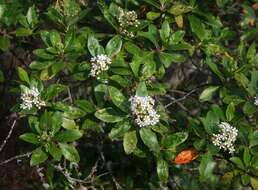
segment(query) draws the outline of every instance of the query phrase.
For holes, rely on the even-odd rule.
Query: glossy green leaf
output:
[[[59,133],[55,136],[55,139],[60,142],[73,142],[73,141],[77,140],[82,137],[83,133],[81,131],[77,130],[76,130],[70,129],[72,130],[66,130]]]
[[[125,116],[120,114],[112,108],[110,106],[109,108],[105,108],[97,111],[96,113],[95,111],[95,116],[102,121],[109,123],[115,123],[121,121],[125,118]]]
[[[62,153],[65,158],[66,159],[72,162],[78,163],[80,160],[80,156],[78,152],[74,146],[72,145],[67,144],[63,143],[59,143],[59,147],[61,148]]]
[[[111,57],[116,56],[114,55],[118,54],[121,49],[122,45],[122,39],[118,36],[113,37],[107,44],[106,47],[106,54]]]
[[[155,155],[158,155],[160,151],[160,148],[158,140],[156,135],[151,129],[147,128],[141,128],[140,131],[140,136],[143,142],[150,150],[154,152]]]
[[[39,148],[35,149],[32,153],[30,163],[31,166],[35,166],[40,164],[46,161],[48,157],[46,153],[41,149],[43,148]]]

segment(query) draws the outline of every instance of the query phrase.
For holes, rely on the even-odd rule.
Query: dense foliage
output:
[[[29,151],[31,167],[37,167],[42,181],[35,187],[26,187],[32,189],[151,189],[183,189],[187,190],[212,189],[258,189],[258,133],[257,129],[258,103],[258,55],[257,51],[258,33],[258,0],[112,0],[58,0],[54,1],[32,0],[0,0],[0,44],[1,60],[10,55],[17,57],[17,64],[10,67],[6,62],[0,65],[1,101],[1,119],[7,113],[16,113],[24,131],[19,138],[31,144],[17,154]],[[15,101],[5,102],[7,96],[15,97]],[[11,70],[15,67],[15,73],[10,75]]]

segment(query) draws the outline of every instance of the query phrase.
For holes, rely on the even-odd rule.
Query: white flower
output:
[[[40,94],[39,90],[35,87],[30,87],[32,88],[25,88],[21,95],[22,104],[21,102],[20,107],[22,109],[26,109],[30,110],[33,106],[33,105],[37,107],[39,109],[41,109],[41,107],[46,105],[46,103],[42,100],[40,98]]]
[[[119,15],[118,20],[120,27],[125,28],[130,27],[128,26],[133,26],[138,27],[138,26],[140,23],[138,19],[137,13],[134,11],[129,11],[123,10],[123,9],[119,7]]]
[[[123,9],[119,7],[119,13],[118,20],[120,28],[121,33],[129,37],[129,38],[133,38],[135,35],[132,31],[128,31],[128,27],[135,26],[133,27],[138,27],[140,23],[138,19],[137,13],[134,11],[129,11],[123,10]]]
[[[94,57],[92,57],[90,61],[92,65],[90,73],[90,76],[95,77],[101,73],[101,72],[106,71],[109,69],[109,65],[110,65],[112,61],[111,60],[109,57],[103,54],[99,54],[101,55],[98,55]]]
[[[219,134],[213,134],[212,139],[212,143],[216,146],[217,146],[225,151],[229,151],[230,154],[234,153],[235,150],[234,145],[235,142],[237,138],[238,134],[238,130],[234,127],[229,124],[230,123],[224,122],[222,122],[218,125],[219,129]]]
[[[258,95],[257,93],[255,99],[254,104],[258,106]]]
[[[131,104],[131,110],[133,114],[135,117],[135,122],[141,127],[148,126],[152,126],[158,123],[159,121],[160,115],[158,115],[154,108],[154,99],[149,96],[145,96],[143,97],[139,96],[135,96],[130,98]]]

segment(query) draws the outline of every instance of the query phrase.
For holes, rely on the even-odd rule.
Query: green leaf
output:
[[[167,184],[169,174],[169,170],[167,162],[161,158],[159,158],[157,162],[157,173],[160,181],[165,184],[166,182]]]
[[[125,121],[117,123],[115,127],[111,129],[110,133],[108,135],[112,140],[116,138],[118,138],[124,135],[131,127],[130,123],[128,121]]]
[[[207,33],[204,27],[204,26],[200,20],[196,17],[192,15],[189,15],[188,17],[190,24],[192,32],[198,37],[201,41],[207,38],[207,34],[206,36]]]
[[[245,169],[244,165],[242,161],[239,157],[231,157],[230,160],[232,162],[240,168],[244,170]]]
[[[33,28],[38,22],[37,14],[35,8],[35,6],[33,6],[28,9],[26,17],[29,25]]]
[[[172,5],[168,11],[170,13],[176,16],[184,14],[189,12],[192,11],[193,7],[186,5],[180,2],[175,3],[173,6]]]
[[[160,147],[158,142],[156,134],[154,132],[153,133],[151,129],[147,128],[141,128],[140,131],[140,136],[143,142],[150,150],[154,152],[156,156],[158,155],[160,151]]]
[[[99,119],[105,122],[110,123],[115,123],[121,121],[126,117],[122,115],[115,111],[113,108],[109,107],[110,108],[105,108],[97,111],[96,113],[95,111],[95,116]]]
[[[219,88],[219,86],[211,86],[207,88],[201,93],[201,94],[199,98],[201,102],[207,101],[211,100],[211,99],[213,95]]]
[[[235,110],[235,106],[233,102],[231,102],[227,107],[226,113],[226,117],[228,121],[230,121],[234,118]]]
[[[161,61],[167,69],[171,64],[172,62],[176,63],[180,63],[185,61],[185,57],[183,55],[174,53],[167,53],[161,52],[159,56]]]
[[[58,147],[54,143],[50,143],[48,147],[48,151],[53,158],[55,159],[53,160],[59,161],[60,161],[60,160],[62,156],[62,152],[60,148]]]
[[[122,45],[122,38],[121,40],[120,36],[116,36],[114,37],[107,43],[106,48],[106,54],[111,57],[112,57],[119,53],[121,49]]]
[[[25,133],[21,135],[18,137],[24,141],[34,144],[39,144],[39,139],[37,135],[33,133]]]
[[[136,131],[134,131],[136,130],[125,133],[123,140],[123,144],[124,150],[126,154],[131,154],[136,149],[137,145],[137,140]]]
[[[129,105],[128,101],[127,100],[120,90],[112,86],[109,86],[108,89],[112,102],[119,108],[124,111],[127,112],[129,109],[128,105]]]
[[[160,35],[162,42],[166,44],[168,42],[170,35],[170,33],[171,29],[168,21],[166,19],[162,24],[161,28],[159,32],[160,32]]]
[[[160,17],[160,13],[156,12],[150,11],[146,14],[147,19],[150,20],[154,20]]]
[[[35,149],[32,153],[31,160],[30,159],[30,164],[31,166],[35,166],[40,164],[46,161],[48,157],[46,153],[41,149],[43,148],[39,148]]]
[[[50,66],[54,64],[54,62],[46,61],[40,62],[42,61],[33,61],[29,66],[31,69],[40,70],[46,69],[50,67]]]
[[[96,111],[95,108],[94,104],[86,100],[76,100],[75,103],[79,108],[88,113],[92,113]]]
[[[44,49],[37,49],[33,51],[33,54],[42,59],[49,60],[55,59],[54,58],[55,56],[49,53]]]
[[[52,84],[48,86],[44,95],[44,99],[46,100],[50,100],[52,99],[59,94],[67,89],[66,86],[65,86],[61,84]]]
[[[74,120],[70,119],[64,117],[62,121],[62,127],[66,129],[72,130],[73,129],[77,129],[78,128]]]
[[[92,56],[96,56],[100,54],[104,54],[104,50],[102,46],[101,46],[96,38],[92,35],[90,37],[89,35],[87,46],[89,51]]]
[[[8,50],[11,44],[10,45],[10,41],[9,38],[2,36],[0,36],[0,48],[3,52],[4,51]]]
[[[142,59],[142,57],[140,57],[136,55],[137,56],[134,56],[131,63],[130,62],[130,66],[134,75],[136,76],[134,77],[138,77],[139,73],[139,71],[141,64],[142,64],[144,63]]]
[[[188,133],[184,132],[176,132],[178,133],[174,133],[170,135],[166,136],[162,139],[162,146],[164,146],[166,148],[170,148],[175,147],[181,144],[186,141],[188,137]]]
[[[142,51],[138,46],[133,43],[129,42],[124,43],[124,46],[123,46],[126,50],[128,52],[131,54],[136,55],[140,55]]]
[[[250,166],[251,162],[251,155],[248,148],[246,147],[245,146],[244,151],[243,158],[244,164],[246,167]]]
[[[23,68],[19,67],[17,68],[18,70],[18,75],[21,81],[27,82],[29,85],[30,81],[29,77],[27,73]]]
[[[201,159],[201,162],[199,166],[200,180],[204,182],[210,182],[214,184],[216,181],[217,180],[215,174],[214,176],[213,171],[216,165],[216,162],[213,161],[212,157],[210,152],[209,152],[205,154],[204,154]]]
[[[255,113],[256,111],[257,113],[257,108],[256,107],[253,103],[247,102],[246,102],[243,107],[243,110],[244,114],[249,115],[251,115]]]
[[[27,36],[31,35],[33,31],[29,29],[25,28],[19,28],[17,29],[16,30],[16,36],[19,37]]]
[[[51,128],[51,132],[54,134],[56,134],[60,129],[62,125],[63,113],[57,111],[53,113],[52,116],[51,121],[52,123]]]
[[[60,142],[72,142],[82,137],[83,133],[82,132],[78,130],[73,130],[74,129],[70,130],[66,130],[59,133],[55,136],[55,139]]]
[[[214,63],[213,62],[211,58],[207,58],[205,63],[207,64],[212,71],[214,73],[219,77],[222,82],[224,79],[223,75],[218,68],[218,66]]]
[[[63,47],[63,46],[60,34],[56,31],[51,31],[53,32],[50,32],[49,38],[50,36],[50,41],[53,47],[55,47],[59,49],[62,49]]]
[[[78,163],[80,160],[80,156],[78,152],[74,146],[73,145],[69,145],[64,143],[59,143],[59,145],[61,149],[63,156],[68,160],[72,162]]]
[[[140,82],[137,87],[136,91],[136,95],[139,96],[147,96],[148,94],[147,88],[145,82]]]

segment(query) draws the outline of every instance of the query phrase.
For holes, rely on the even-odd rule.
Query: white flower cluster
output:
[[[45,101],[41,100],[40,95],[40,94],[39,90],[35,87],[30,87],[32,88],[25,88],[21,95],[22,104],[21,102],[20,107],[22,109],[26,109],[30,110],[33,106],[33,105],[37,107],[39,109],[41,109],[42,106],[46,106],[46,105]]]
[[[148,126],[152,126],[158,123],[159,121],[160,115],[158,115],[154,108],[154,99],[149,96],[145,96],[143,97],[139,96],[135,96],[130,98],[131,104],[131,110],[133,114],[136,118],[135,117],[135,122],[141,127]]]
[[[129,31],[128,32],[128,27],[132,26],[137,27],[138,27],[140,23],[138,19],[137,13],[134,11],[129,11],[123,10],[123,9],[119,7],[119,13],[118,20],[121,32],[125,35],[129,37],[134,37],[134,33]]]
[[[109,65],[110,65],[112,61],[111,60],[109,57],[103,54],[99,54],[101,55],[98,55],[94,57],[92,57],[90,61],[92,65],[90,73],[90,76],[95,77],[101,73],[103,71],[107,71],[109,69]]]
[[[219,134],[213,134],[212,141],[212,142],[214,145],[219,147],[219,148],[224,150],[224,151],[228,150],[231,155],[235,151],[234,144],[237,138],[238,132],[238,130],[234,127],[229,124],[230,123],[224,122],[222,122],[218,125],[219,129]]]
[[[254,104],[258,106],[258,95],[257,93],[254,101]]]

